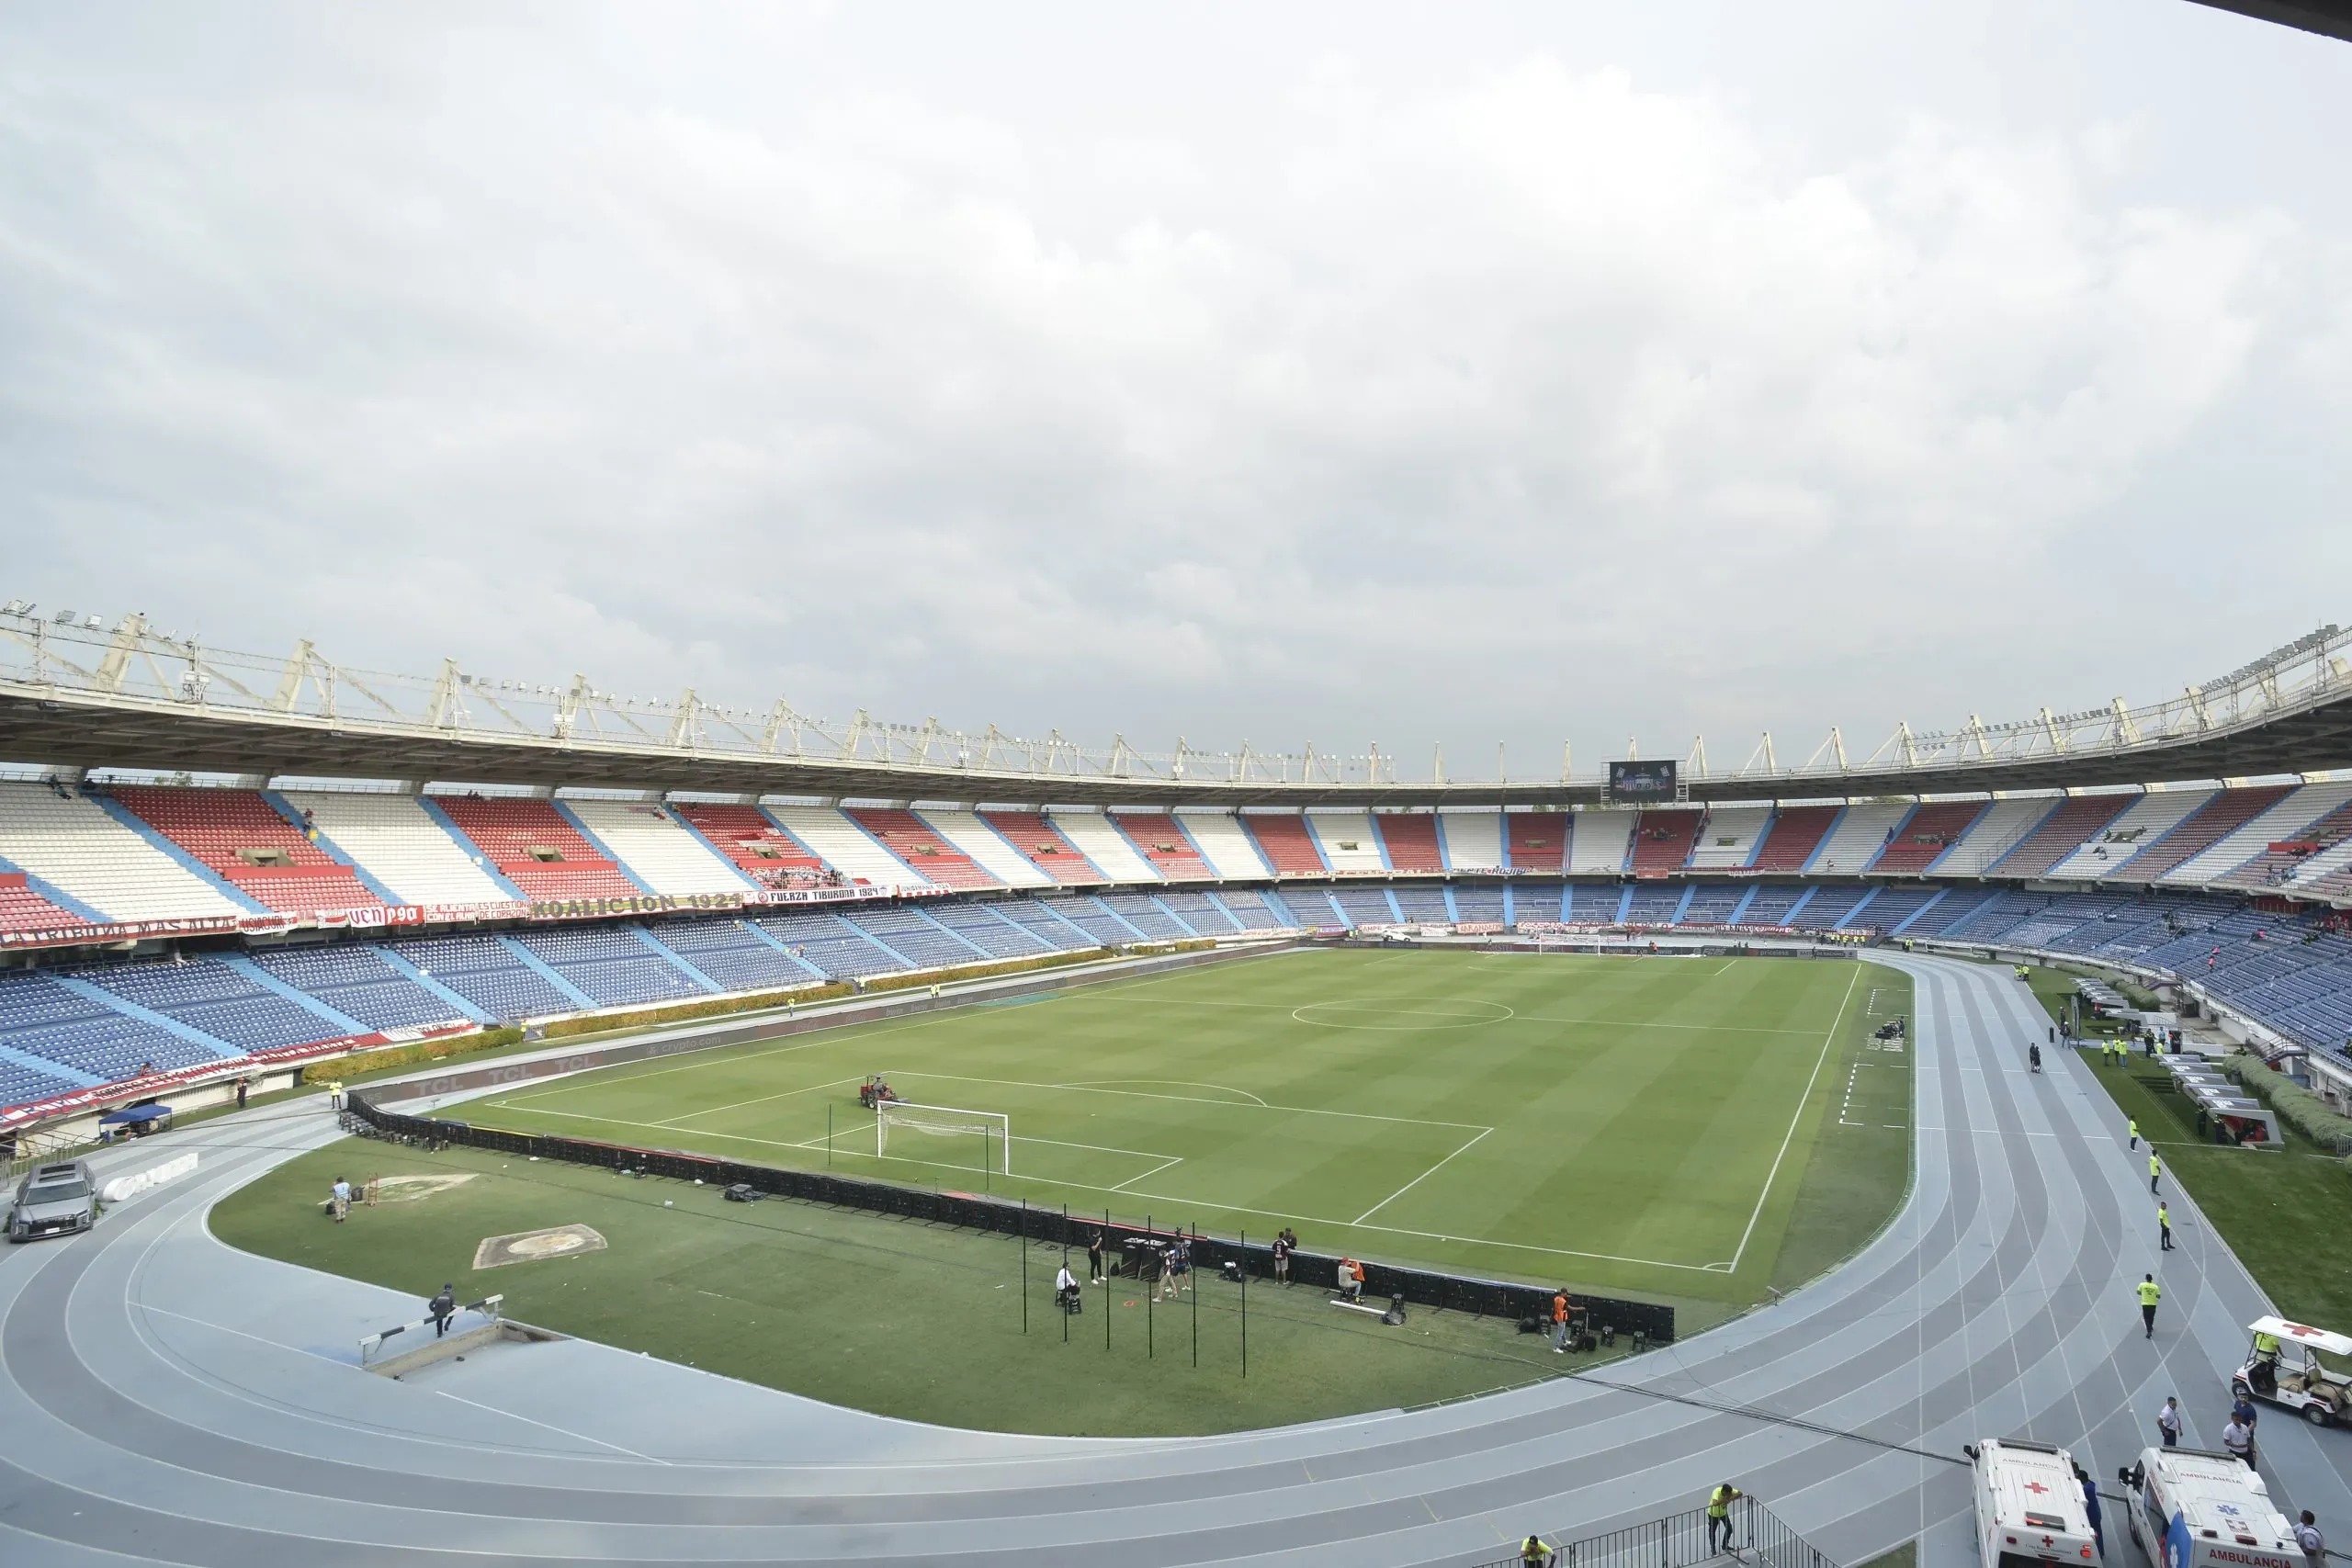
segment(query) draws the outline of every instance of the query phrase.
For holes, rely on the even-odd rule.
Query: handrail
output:
[[[1730,1503],[1724,1524],[1711,1532],[1704,1506],[1551,1547],[1553,1568],[1696,1568],[1724,1554],[1724,1547],[1751,1568],[1839,1568],[1833,1560],[1807,1542],[1757,1499],[1744,1495]],[[1517,1553],[1478,1563],[1474,1568],[1520,1568],[1525,1559]]]

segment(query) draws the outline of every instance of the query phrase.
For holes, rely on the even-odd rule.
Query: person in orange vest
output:
[[[1569,1336],[1569,1315],[1571,1302],[1563,1287],[1556,1291],[1551,1304],[1555,1353],[1566,1353]]]

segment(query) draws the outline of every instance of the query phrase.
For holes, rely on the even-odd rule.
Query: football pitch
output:
[[[1746,1303],[1772,1280],[1804,1190],[1830,1218],[1802,1249],[1819,1267],[1860,1244],[1899,1200],[1909,1145],[1909,1055],[1871,1050],[1871,1030],[1910,1006],[1907,978],[1868,963],[1759,959],[1612,958],[1325,949],[945,1010],[587,1074],[476,1101],[472,1122],[1027,1200],[1052,1208],[1264,1237],[1289,1224],[1307,1248],[1480,1275]],[[906,1099],[987,1134],[892,1128],[885,1154],[856,1091],[875,1073]],[[1826,1145],[1844,1181],[1808,1170]]]

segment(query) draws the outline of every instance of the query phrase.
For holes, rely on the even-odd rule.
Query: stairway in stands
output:
[[[1702,809],[1685,807],[1677,809],[1642,809],[1634,829],[1632,872],[1638,878],[1660,878],[1680,869],[1690,856],[1707,814]]]
[[[895,855],[931,883],[963,889],[993,889],[1001,886],[997,878],[946,839],[944,835],[910,810],[872,807],[843,807],[842,814],[868,832]]]
[[[824,863],[775,826],[758,807],[746,804],[681,803],[674,807],[680,815],[744,874],[763,886],[772,887],[817,884],[829,879]]]
[[[1800,873],[1818,848],[1843,808],[1834,806],[1783,807],[1776,815],[1757,854],[1747,869],[1759,873]]]
[[[978,815],[1044,874],[1059,885],[1102,885],[1106,879],[1040,812],[987,811]]]
[[[2071,796],[2001,859],[1986,869],[1992,874],[2030,879],[2041,876],[2111,823],[2140,797],[2132,794]]]
[[[1923,803],[1898,827],[1894,840],[1885,844],[1867,870],[1883,874],[1915,874],[1922,872],[1947,852],[1986,809],[1988,802],[1977,801]]]
[[[549,801],[530,797],[488,797],[470,795],[435,795],[431,800],[501,873],[532,899],[548,901],[638,897],[640,891],[613,862],[579,834]]]
[[[1170,881],[1212,880],[1215,874],[1174,818],[1166,814],[1120,812],[1110,818],[1125,834],[1144,859],[1163,878]]]

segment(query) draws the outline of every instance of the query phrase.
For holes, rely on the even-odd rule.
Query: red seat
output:
[[[980,814],[983,819],[1043,873],[1060,885],[1100,885],[1107,879],[1039,812],[989,811]]]
[[[1427,814],[1374,813],[1371,819],[1385,846],[1390,866],[1397,872],[1442,872],[1444,868],[1435,816]]]
[[[529,797],[492,797],[437,795],[432,800],[501,873],[530,898],[543,901],[638,897],[642,891],[572,827],[549,801]]]
[[[848,807],[842,812],[925,879],[940,886],[961,888],[1000,888],[1003,884],[911,810]]]
[[[1165,880],[1173,881],[1213,879],[1214,874],[1182,829],[1171,815],[1121,812],[1109,818],[1124,829],[1139,852]]]
[[[1264,814],[1244,814],[1238,818],[1258,844],[1263,857],[1278,876],[1328,876],[1329,869],[1304,816],[1286,813]]]
[[[109,791],[113,798],[193,858],[271,910],[296,915],[379,907],[384,900],[366,887],[352,869],[337,863],[255,790],[139,785],[115,785]],[[284,862],[280,864],[255,864],[250,856]]]

